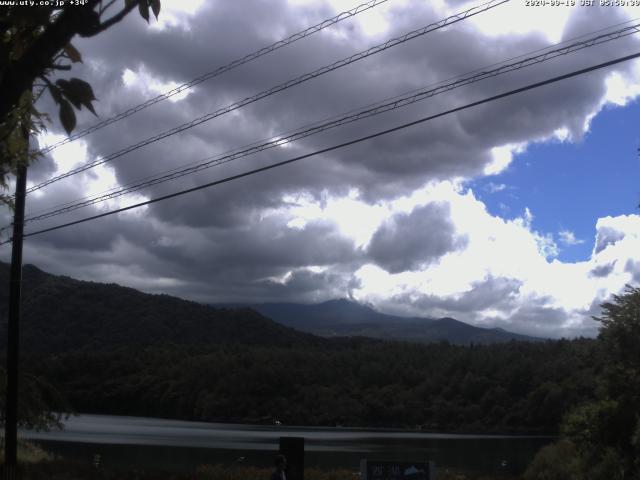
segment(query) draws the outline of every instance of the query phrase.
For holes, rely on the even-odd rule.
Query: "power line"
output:
[[[540,52],[551,53],[558,50],[561,45],[571,46],[583,42],[595,41],[606,36],[612,36],[611,40],[626,36],[625,32],[630,24],[637,22],[640,18],[635,18],[630,20],[612,25],[565,40],[554,45],[536,49],[483,67],[436,82],[431,83],[423,87],[416,89],[361,107],[311,123],[297,129],[291,129],[274,136],[268,137],[220,154],[218,157],[212,156],[138,179],[123,185],[115,185],[97,194],[85,196],[75,200],[65,202],[36,211],[35,214],[46,213],[100,197],[120,189],[133,188],[141,182],[151,180],[170,173],[178,172],[186,168],[198,165],[206,161],[228,155],[250,147],[258,146],[262,143],[271,141],[275,138],[281,140],[292,133],[296,133],[301,129],[307,129],[325,122],[338,119],[352,113],[359,112],[366,108],[372,108],[386,102],[400,99],[405,96],[418,93],[429,87],[434,87],[479,73],[483,73],[498,66],[504,66],[508,62],[524,59]],[[609,30],[626,25],[627,26],[615,31]],[[579,40],[589,36],[593,37],[587,40]],[[629,28],[637,29],[638,25],[633,25]],[[596,34],[603,34],[597,37],[592,36]],[[597,44],[603,43],[607,40],[597,42]],[[7,230],[4,226],[0,231]],[[554,50],[550,50],[554,47],[558,47]],[[30,220],[36,220],[32,216]],[[627,32],[631,34],[636,32]]]
[[[164,132],[148,138],[138,143],[125,148],[99,159],[49,179],[28,189],[26,193],[31,193],[55,182],[90,169],[96,166],[104,164],[140,148],[199,125],[212,119],[240,108],[264,98],[315,78],[360,60],[429,33],[491,9],[511,0],[490,0],[490,1],[421,28],[417,29],[395,38],[308,73],[295,78],[212,112]]]
[[[451,114],[537,88],[630,60],[640,58],[640,52],[636,53],[598,64],[512,90],[426,117],[339,144],[286,160],[201,185],[114,210],[95,215],[78,220],[43,229],[23,235],[23,237],[29,237],[83,223],[173,198],[197,191],[215,186],[302,160],[359,143]],[[0,243],[0,245],[9,243],[12,239]]]
[[[254,143],[222,155],[208,157],[197,163],[163,172],[99,194],[51,208],[38,215],[29,216],[24,222],[30,222],[49,218],[131,193],[162,183],[217,166],[272,148],[293,142],[321,132],[406,106],[431,97],[483,80],[544,62],[552,59],[640,32],[640,22],[620,29],[593,37],[558,48],[508,64],[504,64],[495,68],[457,77],[457,81],[441,82],[434,88],[427,87],[385,100],[369,106],[297,130],[286,136],[282,134],[263,143]]]
[[[191,80],[133,107],[55,143],[41,149],[39,153],[44,154],[50,152],[59,147],[90,134],[107,126],[132,115],[148,107],[177,95],[197,85],[265,55],[316,33],[324,29],[388,1],[389,0],[371,0],[350,10],[342,12],[335,16],[294,34],[288,37],[215,69]]]

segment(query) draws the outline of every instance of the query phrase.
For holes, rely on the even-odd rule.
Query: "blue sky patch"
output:
[[[596,221],[601,217],[639,213],[640,191],[640,103],[633,102],[623,107],[608,106],[593,119],[589,131],[579,143],[552,141],[530,145],[524,153],[516,154],[510,166],[501,174],[482,178],[469,184],[477,196],[483,201],[491,214],[509,219],[523,214],[527,206],[534,216],[532,228],[542,233],[552,233],[560,249],[558,258],[566,263],[589,259],[593,247]],[[569,231],[575,236],[573,243]]]

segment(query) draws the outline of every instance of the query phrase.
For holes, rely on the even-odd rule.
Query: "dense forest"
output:
[[[326,345],[311,347],[228,346],[207,348],[172,346],[138,348],[130,347],[99,353],[82,352],[28,357],[25,367],[57,385],[72,407],[81,412],[153,416],[212,421],[262,423],[278,420],[285,424],[402,427],[447,431],[486,432],[555,433],[564,412],[592,395],[594,377],[598,364],[594,341],[585,340],[464,347],[445,344],[422,345],[345,340]]]
[[[34,422],[34,413],[52,404],[54,410],[66,409],[79,412],[153,416],[207,421],[265,423],[277,420],[286,424],[403,427],[445,431],[527,433],[556,433],[564,414],[594,393],[594,380],[600,367],[597,345],[593,340],[514,342],[490,345],[453,345],[446,342],[423,345],[358,338],[321,338],[280,325],[250,309],[218,309],[164,295],[151,295],[120,286],[85,282],[49,274],[31,266],[25,266],[21,346],[24,377],[21,404],[25,426],[50,422],[51,415]],[[6,298],[0,298],[0,314],[6,319]],[[6,281],[7,265],[0,265],[0,280]]]

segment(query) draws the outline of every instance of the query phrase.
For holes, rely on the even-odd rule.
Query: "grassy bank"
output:
[[[126,471],[96,466],[90,463],[77,461],[55,456],[45,451],[38,446],[28,442],[20,441],[18,451],[19,475],[20,480],[177,480],[269,480],[272,470],[269,468],[263,468],[244,466],[202,465],[196,468],[194,472],[188,473],[172,473],[168,472],[135,470]],[[356,470],[346,469],[334,469],[326,470],[310,468],[305,470],[305,480],[359,480],[359,475]],[[521,480],[521,477],[507,476],[492,476],[445,469],[437,469],[437,480]],[[0,454],[0,468],[4,462],[4,448]]]
[[[22,464],[20,470],[22,480],[179,480],[269,480],[272,469],[251,467],[236,467],[230,468],[218,465],[202,465],[193,472],[184,474],[135,470],[125,471],[97,468],[90,464],[75,462],[59,458],[40,461],[35,463]],[[357,472],[346,469],[323,470],[315,469],[305,469],[305,480],[356,480],[360,477]],[[440,470],[437,474],[437,480],[520,480],[520,477],[476,475],[464,472]]]

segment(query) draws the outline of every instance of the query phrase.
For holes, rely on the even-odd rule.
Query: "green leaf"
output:
[[[150,2],[151,8],[157,20],[161,9],[161,1],[159,0],[150,0]]]
[[[148,0],[140,0],[138,6],[140,14],[148,23],[149,21],[149,5]]]
[[[76,109],[81,109],[82,104],[79,100],[77,95],[70,86],[70,82],[64,79],[60,79],[56,81],[56,83],[60,90],[62,95],[69,101],[71,102]]]
[[[83,105],[95,115],[96,114],[91,102],[96,99],[91,86],[88,82],[77,78],[72,78],[68,80],[59,79],[56,83],[61,89],[65,97],[79,110]]]
[[[70,43],[68,43],[63,49],[69,58],[73,63],[78,63],[78,62],[82,63],[82,60],[81,55],[77,49]]]
[[[76,123],[76,117],[72,107],[70,103],[63,99],[60,104],[60,109],[59,114],[61,122],[68,135],[72,132],[75,127]]]
[[[71,89],[78,93],[79,97],[83,103],[89,101],[96,100],[91,85],[87,82],[77,78],[71,78],[69,81],[69,85]]]
[[[60,104],[61,100],[62,102],[62,97],[60,89],[57,86],[50,84],[48,86],[50,93],[56,104]]]

